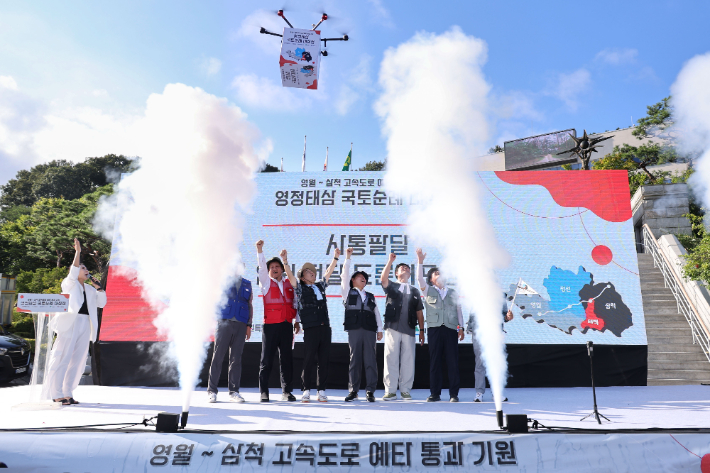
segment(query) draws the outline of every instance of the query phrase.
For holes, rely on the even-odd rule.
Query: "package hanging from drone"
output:
[[[290,87],[312,89],[317,90],[320,60],[321,44],[320,31],[294,28],[284,28],[280,60],[280,68],[283,87]]]

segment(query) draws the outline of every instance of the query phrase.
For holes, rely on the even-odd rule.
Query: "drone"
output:
[[[323,38],[321,39],[326,49],[328,41],[348,41],[349,37],[346,33],[342,37],[338,38]],[[315,31],[324,21],[328,20],[328,17],[327,13],[323,13],[320,20],[317,24],[312,25],[311,31]],[[287,23],[289,27],[293,29],[294,27],[286,17],[283,9],[277,11],[277,15],[283,19]],[[263,27],[260,27],[260,34],[266,34],[280,37],[284,37],[282,34],[274,33],[267,30]],[[328,55],[327,49],[320,52],[322,56],[327,57]]]

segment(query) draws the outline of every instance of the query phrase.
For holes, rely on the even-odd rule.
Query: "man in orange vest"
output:
[[[297,401],[292,394],[293,364],[292,353],[293,334],[301,331],[294,302],[294,289],[289,280],[283,277],[284,273],[284,266],[280,258],[274,257],[267,262],[263,253],[264,240],[258,240],[256,244],[257,251],[259,284],[264,300],[264,321],[262,331],[262,351],[260,364],[259,383],[261,398],[261,402],[269,402],[268,383],[275,353],[278,349],[279,354],[282,395],[282,401]],[[292,322],[296,318],[295,326]],[[285,250],[281,253],[286,256]]]

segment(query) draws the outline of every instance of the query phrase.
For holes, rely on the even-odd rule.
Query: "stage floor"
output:
[[[276,431],[319,432],[342,431],[367,433],[380,432],[437,432],[496,431],[495,408],[488,390],[483,403],[473,403],[474,389],[462,389],[459,403],[441,402],[425,403],[429,391],[413,390],[414,401],[381,401],[382,391],[374,404],[363,399],[350,403],[343,402],[346,391],[327,391],[330,401],[326,403],[281,402],[278,390],[272,390],[270,403],[259,403],[257,389],[241,389],[247,402],[243,404],[229,402],[226,390],[220,391],[217,403],[209,404],[204,388],[193,393],[187,429],[226,431]],[[525,414],[548,427],[599,429],[607,430],[661,428],[710,428],[710,386],[691,385],[687,386],[609,387],[597,389],[599,412],[612,420],[599,425],[593,420],[579,421],[592,410],[592,392],[590,388],[530,388],[508,389],[505,393],[511,401],[504,403],[503,411],[508,414]],[[177,413],[181,411],[182,397],[178,388],[160,388],[79,386],[74,395],[82,404],[49,410],[24,411],[12,406],[28,401],[29,386],[0,389],[0,429],[44,428],[139,422],[162,411]],[[139,426],[134,429],[155,429]]]

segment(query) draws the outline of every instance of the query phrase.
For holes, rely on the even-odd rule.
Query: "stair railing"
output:
[[[699,344],[705,355],[710,362],[710,331],[699,316],[698,312],[687,293],[680,278],[674,270],[668,259],[661,249],[659,244],[648,225],[644,223],[643,230],[644,247],[646,252],[652,255],[654,262],[654,266],[660,269],[664,279],[665,286],[670,289],[677,303],[678,310],[685,318],[691,327],[693,338],[693,344]]]

